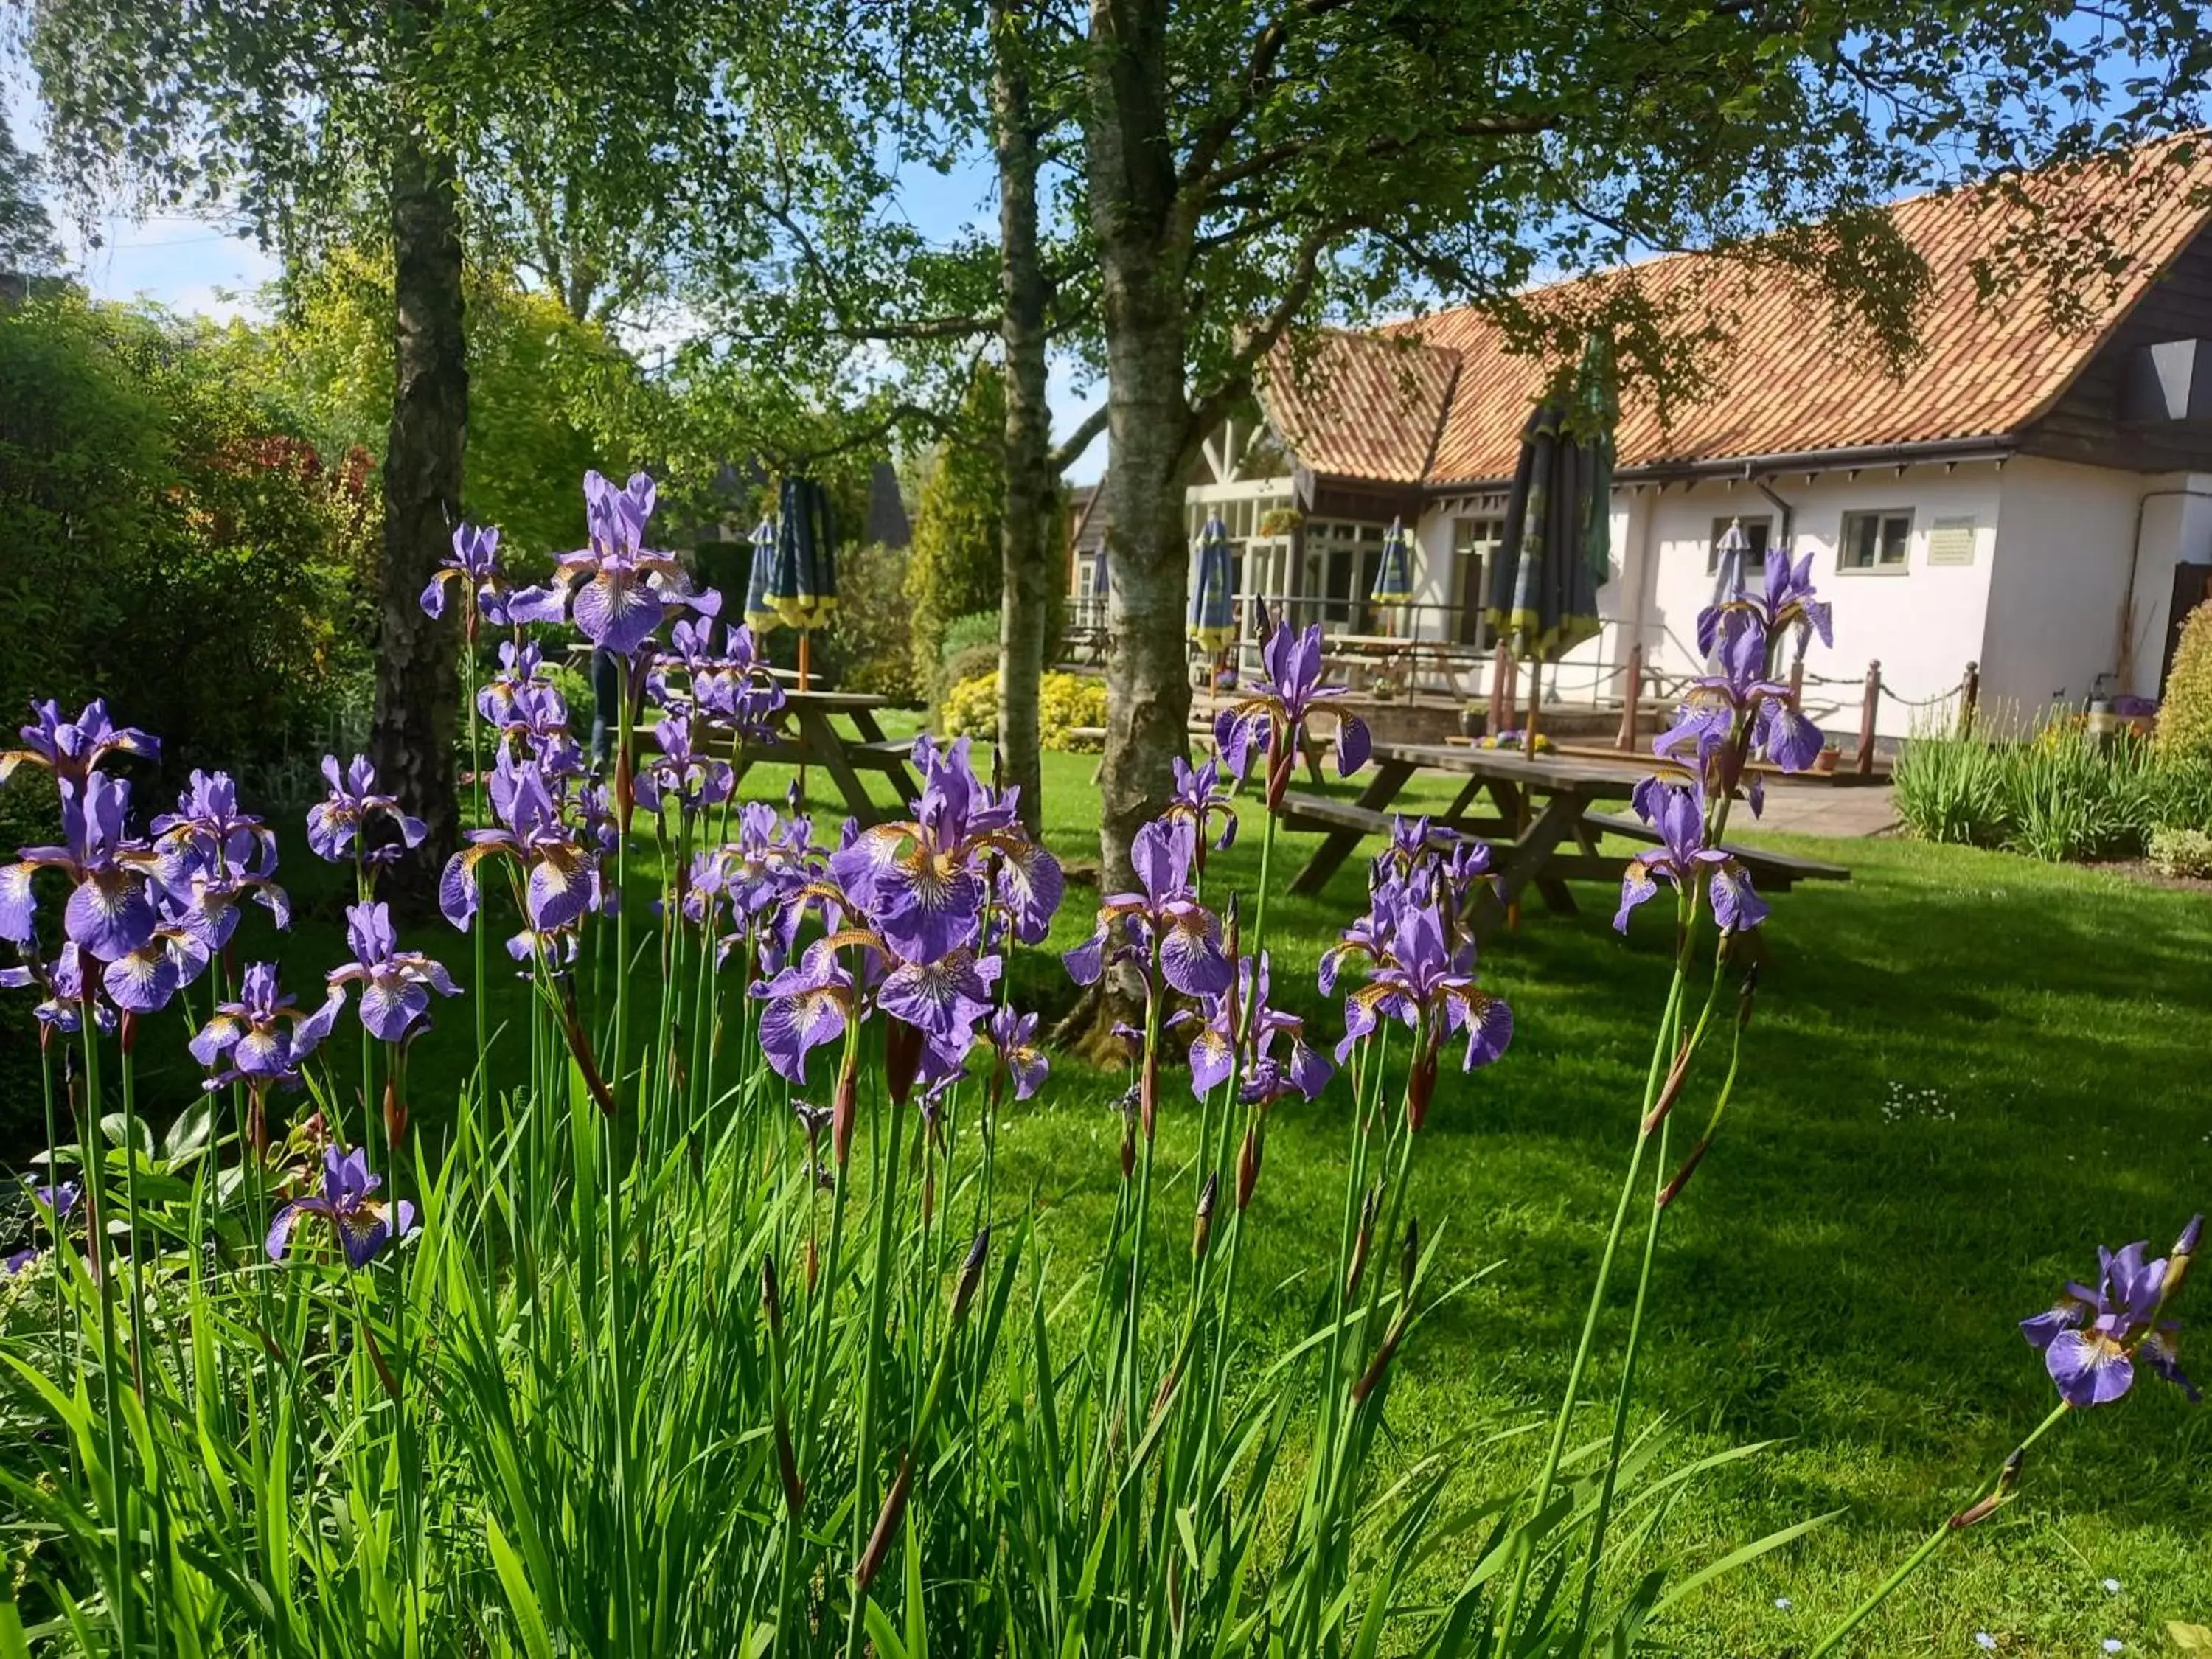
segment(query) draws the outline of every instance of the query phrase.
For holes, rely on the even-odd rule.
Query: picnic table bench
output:
[[[1409,781],[1424,770],[1458,775],[1467,781],[1445,811],[1429,815],[1432,823],[1486,840],[1495,850],[1494,884],[1470,922],[1478,938],[1486,937],[1525,890],[1533,885],[1549,909],[1571,913],[1577,908],[1566,884],[1571,879],[1619,881],[1629,860],[1601,851],[1600,839],[1607,833],[1656,843],[1659,836],[1637,817],[1597,811],[1602,802],[1627,801],[1645,770],[1614,763],[1437,744],[1376,744],[1373,774],[1353,802],[1306,793],[1286,794],[1281,813],[1285,828],[1321,833],[1322,842],[1291,883],[1291,892],[1318,892],[1365,838],[1389,833],[1396,799]],[[1782,890],[1801,879],[1849,879],[1843,867],[1762,849],[1729,846],[1765,887]],[[1486,793],[1491,811],[1474,810]]]

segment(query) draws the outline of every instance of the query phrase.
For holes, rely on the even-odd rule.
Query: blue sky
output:
[[[145,300],[182,312],[228,319],[258,315],[252,295],[279,274],[278,262],[252,241],[220,223],[188,216],[162,215],[140,221],[113,215],[100,222],[95,246],[82,236],[58,193],[49,188],[50,205],[71,271],[99,298],[118,301]],[[906,175],[902,191],[908,215],[934,234],[947,234],[969,223],[988,227],[996,220],[988,171],[973,163],[945,175],[915,168]],[[19,63],[3,69],[6,119],[19,146],[35,152],[43,134],[40,106],[27,72]],[[1101,401],[1103,387],[1079,386],[1070,364],[1055,363],[1050,386],[1056,428],[1064,434]],[[1106,446],[1102,437],[1071,470],[1070,479],[1078,483],[1094,481],[1103,469]]]

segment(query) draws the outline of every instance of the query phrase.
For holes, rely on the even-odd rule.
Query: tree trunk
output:
[[[462,257],[455,158],[404,114],[392,144],[390,214],[394,256],[394,397],[384,466],[385,530],[381,624],[371,756],[381,784],[428,825],[424,846],[394,871],[402,898],[426,902],[434,894],[436,872],[458,839],[453,749],[459,696],[454,629],[425,617],[417,598],[447,550],[460,514],[467,398]]]
[[[1042,829],[1040,684],[1051,642],[1047,637],[1055,483],[1051,472],[1046,331],[1047,295],[1039,250],[1036,137],[1024,42],[1004,3],[994,3],[992,20],[994,46],[993,107],[1000,194],[1001,339],[1006,360],[1001,531],[1002,613],[999,681],[999,744],[1007,781],[1019,787],[1021,819],[1034,834]]]
[[[1129,849],[1135,833],[1170,797],[1172,757],[1185,753],[1190,698],[1183,621],[1188,578],[1183,521],[1183,470],[1191,414],[1186,394],[1185,248],[1171,222],[1177,204],[1173,145],[1168,129],[1165,54],[1166,0],[1093,0],[1085,118],[1089,209],[1098,249],[1108,374],[1109,459],[1103,487],[1109,567],[1108,727],[1103,765],[1101,850],[1107,892],[1133,886]]]

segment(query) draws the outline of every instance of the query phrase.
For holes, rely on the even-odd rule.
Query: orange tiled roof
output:
[[[2035,174],[2029,185],[2063,209],[2038,235],[2076,233],[2100,212],[2109,212],[2112,245],[2129,263],[2118,279],[2081,285],[2078,326],[2057,328],[2039,292],[2015,292],[1984,307],[1976,287],[1976,263],[2027,221],[1990,188],[1908,198],[1891,208],[1899,232],[1928,264],[1930,284],[1917,324],[1919,351],[1899,375],[1831,325],[1825,302],[1794,280],[1709,254],[1672,255],[1582,283],[1634,282],[1688,330],[1712,326],[1728,343],[1715,351],[1711,387],[1662,422],[1652,398],[1630,389],[1616,433],[1620,465],[1629,467],[2011,435],[2045,412],[2152,283],[2212,217],[2212,146],[2201,146],[2185,177],[2152,177],[2141,156],[2130,168],[2095,166]],[[1297,385],[1280,366],[1261,392],[1271,417],[1304,463],[1318,473],[1443,483],[1504,478],[1513,471],[1521,428],[1549,370],[1540,357],[1510,352],[1498,324],[1471,307],[1390,325],[1372,336],[1328,334]],[[1397,356],[1382,343],[1419,342],[1419,397],[1407,399],[1380,367]],[[1440,430],[1427,398],[1445,389]],[[1571,299],[1581,283],[1536,292]]]
[[[1450,403],[1461,356],[1407,337],[1332,331],[1310,343],[1301,358],[1288,343],[1279,345],[1261,370],[1259,394],[1270,422],[1307,468],[1330,476],[1396,483],[1419,483],[1427,476],[1437,433]]]

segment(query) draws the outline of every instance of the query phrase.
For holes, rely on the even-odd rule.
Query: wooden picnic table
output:
[[[886,738],[877,714],[892,705],[888,698],[863,692],[786,689],[781,709],[775,717],[776,741],[768,744],[746,744],[738,750],[734,766],[738,780],[756,763],[767,763],[818,767],[829,774],[850,813],[865,827],[905,812],[906,803],[921,792],[909,768],[910,739]],[[897,807],[886,809],[870,796],[861,774],[871,771],[889,777],[897,795]],[[849,738],[836,729],[832,717],[848,720],[856,735]]]
[[[1441,744],[1376,744],[1372,751],[1374,771],[1353,803],[1297,793],[1285,797],[1283,819],[1287,828],[1320,830],[1323,839],[1291,884],[1293,893],[1317,893],[1367,836],[1389,832],[1393,805],[1408,781],[1423,771],[1454,774],[1466,780],[1449,808],[1429,815],[1432,823],[1479,836],[1493,846],[1495,884],[1471,923],[1478,937],[1486,936],[1524,890],[1533,884],[1550,910],[1571,913],[1577,908],[1565,884],[1571,879],[1620,880],[1629,859],[1599,852],[1599,837],[1610,833],[1656,842],[1656,834],[1632,816],[1601,812],[1605,803],[1626,801],[1648,769],[1614,762]],[[1849,879],[1842,867],[1769,851],[1731,847],[1766,890],[1783,890],[1797,879]],[[1474,810],[1486,793],[1492,811]]]

